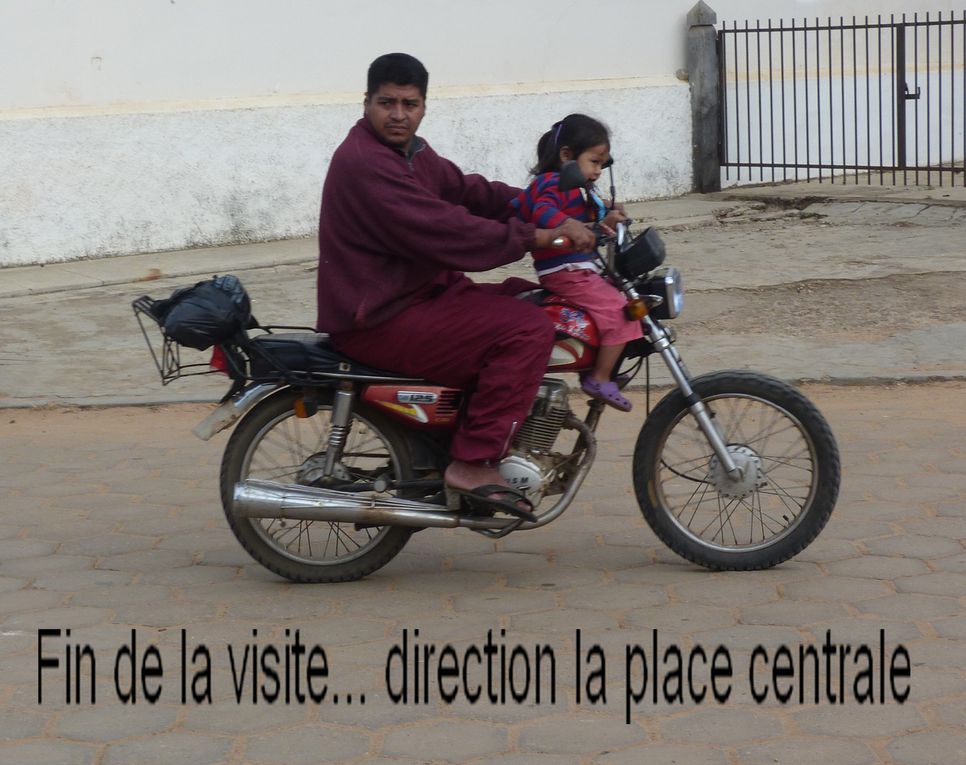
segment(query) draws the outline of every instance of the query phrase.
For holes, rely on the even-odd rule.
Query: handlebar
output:
[[[621,246],[630,235],[630,225],[633,221],[630,219],[615,224],[615,234],[607,234],[600,230],[599,225],[595,226],[594,231],[596,238],[596,246],[600,247],[610,243],[614,243]],[[562,235],[555,238],[551,243],[551,247],[555,249],[566,250],[574,249],[573,241],[567,236]]]

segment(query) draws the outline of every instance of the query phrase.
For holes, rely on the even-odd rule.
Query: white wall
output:
[[[423,60],[431,74],[431,86],[529,83],[671,75],[680,64],[684,15],[691,4],[683,2],[658,5],[637,0],[608,0],[586,7],[551,6],[564,17],[554,17],[546,4],[498,0],[453,2],[449,0],[353,0],[0,0],[0,71],[18,73],[0,88],[0,108],[91,105],[325,94],[361,94],[367,65],[376,55],[395,50],[410,51]]]
[[[430,72],[430,102],[423,134],[465,169],[523,184],[537,137],[549,124],[572,110],[590,111],[612,126],[620,194],[626,199],[679,194],[691,188],[689,87],[673,76],[683,65],[684,18],[694,1],[599,0],[592,4],[432,0],[359,0],[0,0],[0,266],[203,245],[311,235],[316,224],[318,197],[329,156],[359,113],[367,64],[378,54],[401,49],[421,57]],[[841,12],[882,3],[742,0],[712,0],[720,19]],[[889,8],[914,8],[913,2],[896,0]]]
[[[238,109],[184,110],[0,121],[0,146],[18,147],[13,154],[0,157],[3,184],[0,196],[0,260],[9,265],[311,235],[316,229],[321,185],[330,156],[362,111],[356,103]],[[606,119],[613,127],[613,145],[620,156],[615,179],[625,198],[683,193],[690,186],[690,133],[678,129],[689,111],[688,89],[679,85],[646,87],[635,81],[609,81],[605,87],[586,90],[431,99],[422,134],[443,154],[453,157],[463,168],[523,185],[537,138],[555,119],[578,108]],[[643,137],[664,136],[656,142]]]

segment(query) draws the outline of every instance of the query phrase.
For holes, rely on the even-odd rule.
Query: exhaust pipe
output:
[[[419,528],[467,528],[479,531],[490,530],[507,533],[512,530],[538,528],[556,519],[571,503],[596,457],[596,441],[592,429],[572,415],[565,421],[568,427],[579,431],[585,443],[585,452],[567,488],[554,506],[540,516],[536,523],[514,519],[466,516],[445,509],[438,505],[393,497],[365,498],[355,493],[250,479],[235,484],[231,513],[236,517],[259,518],[280,518],[296,520],[349,523],[365,526],[407,526]]]
[[[486,528],[504,526],[506,521],[491,524],[482,519],[467,520],[437,505],[391,497],[374,499],[361,497],[354,493],[321,488],[279,484],[274,482],[250,479],[237,483],[234,490],[232,512],[236,517],[261,518],[280,518],[300,520],[348,523],[376,526],[383,525],[448,528],[463,526]]]

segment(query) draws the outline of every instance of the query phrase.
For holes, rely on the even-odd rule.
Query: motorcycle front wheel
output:
[[[770,568],[799,554],[816,538],[828,520],[837,499],[840,477],[838,449],[830,427],[815,406],[795,388],[776,379],[756,373],[733,371],[708,374],[691,381],[694,392],[704,401],[733,460],[741,469],[740,477],[728,476],[678,390],[667,395],[651,412],[638,437],[633,458],[633,480],[638,503],[649,526],[670,549],[689,561],[717,570],[748,570]]]
[[[411,528],[383,526],[358,528],[350,523],[270,518],[237,518],[231,511],[235,483],[245,479],[261,479],[286,484],[312,485],[321,475],[331,426],[332,393],[319,392],[318,413],[308,418],[297,418],[293,407],[299,394],[289,388],[258,403],[243,419],[230,438],[222,463],[220,485],[223,505],[229,526],[240,543],[256,561],[269,570],[292,581],[319,583],[357,580],[384,566],[399,553],[413,532]],[[341,483],[371,483],[379,477],[391,481],[412,478],[407,446],[391,423],[357,402],[342,458],[335,467]]]

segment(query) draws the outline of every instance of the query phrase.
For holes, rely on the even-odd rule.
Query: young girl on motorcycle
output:
[[[537,146],[538,162],[532,170],[534,180],[511,204],[517,216],[542,228],[555,228],[569,218],[601,224],[606,230],[625,218],[619,209],[607,209],[594,186],[603,169],[611,165],[608,129],[595,119],[582,114],[571,114],[555,124],[540,139]],[[611,376],[626,343],[643,336],[639,322],[624,318],[623,308],[626,301],[619,291],[602,277],[594,252],[565,252],[558,249],[537,249],[532,254],[541,285],[556,295],[572,301],[588,312],[596,324],[601,341],[594,369],[581,376],[581,389],[588,395],[622,411],[630,411],[632,406]],[[575,160],[587,181],[586,188],[564,191],[559,187],[561,165],[568,160]]]

